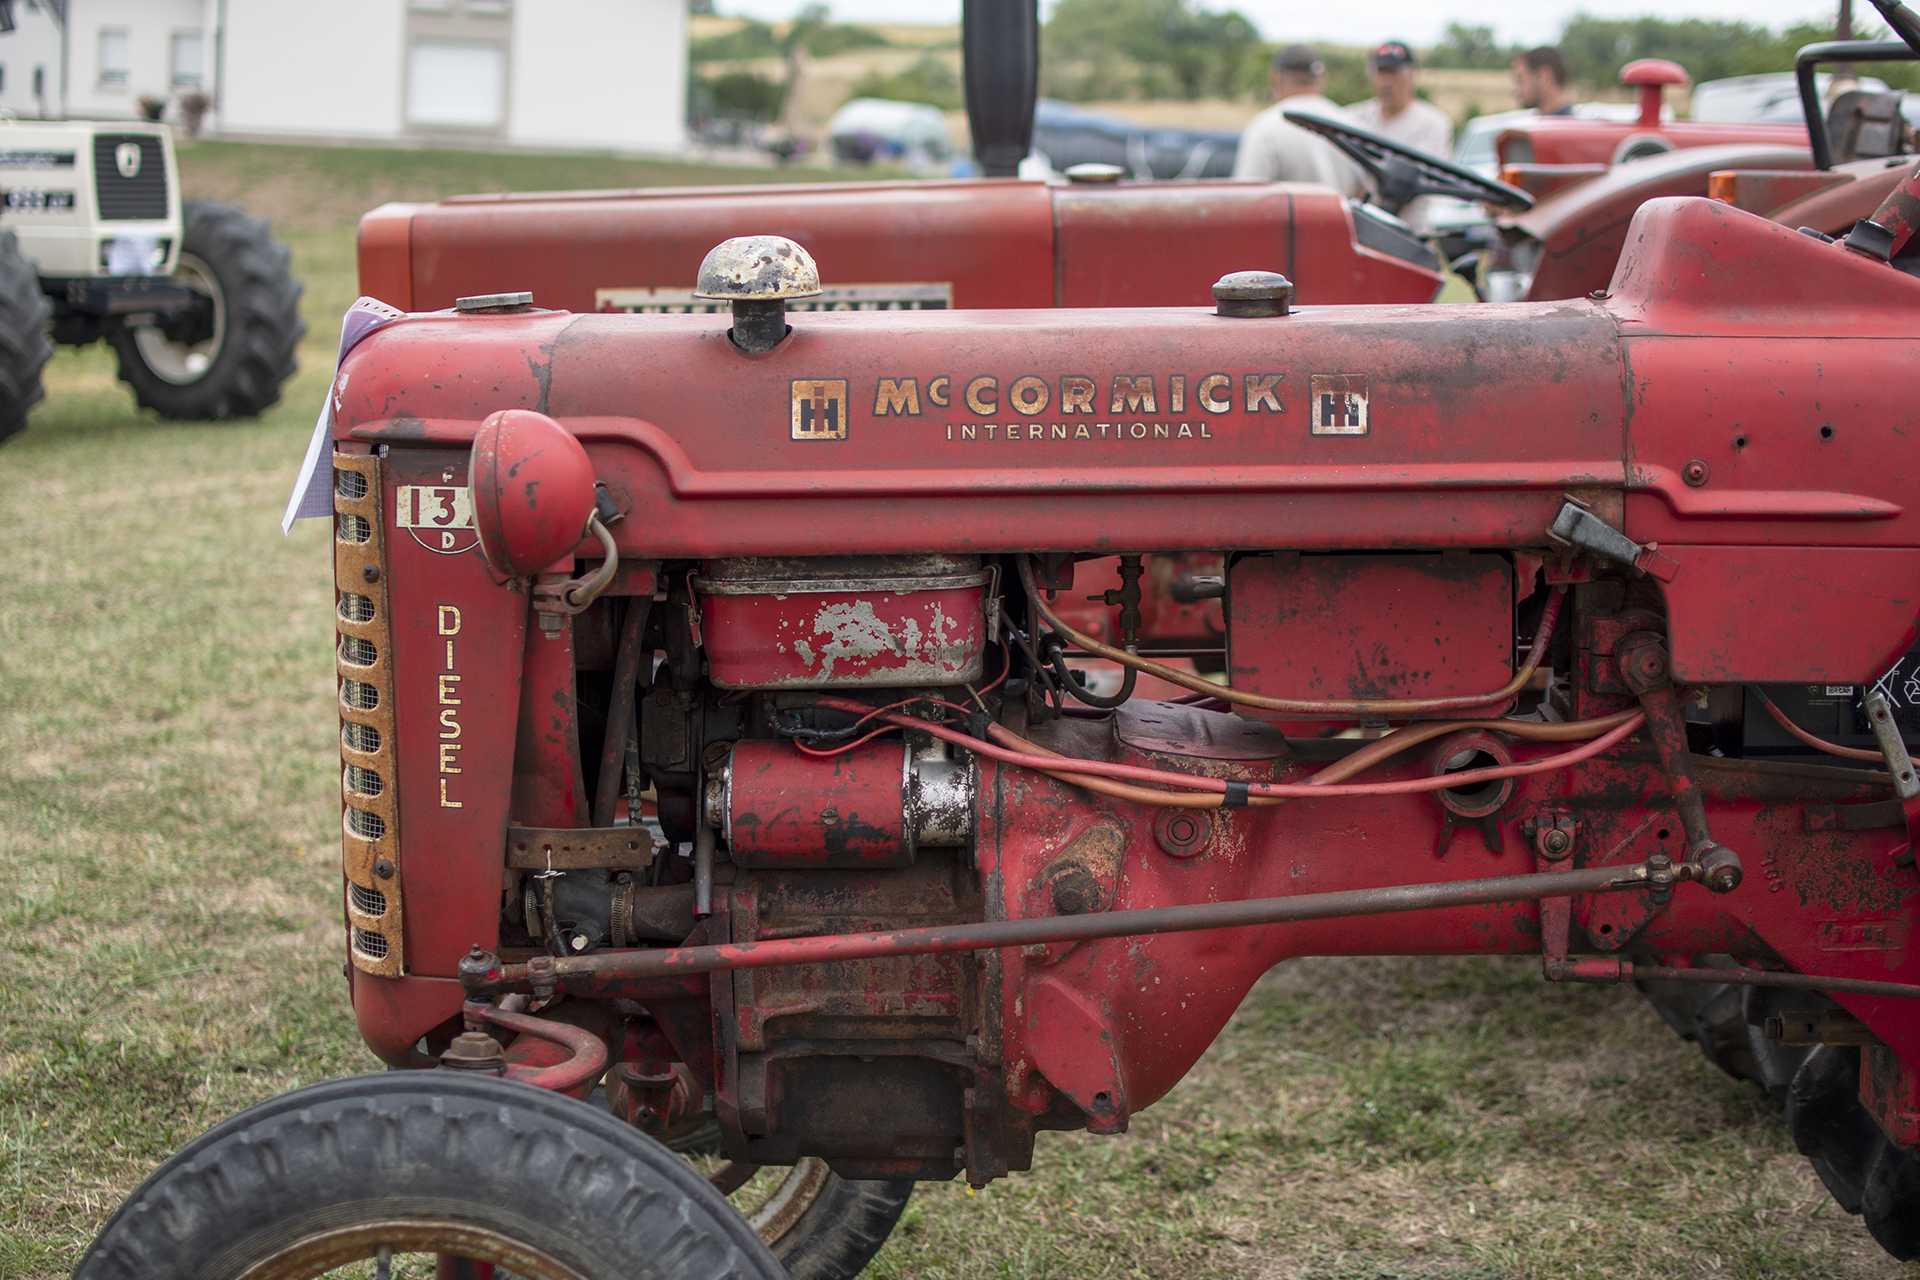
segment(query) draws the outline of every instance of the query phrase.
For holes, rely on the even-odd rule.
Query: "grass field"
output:
[[[102,349],[58,355],[32,429],[0,450],[0,1277],[63,1276],[116,1202],[177,1145],[218,1119],[305,1081],[372,1069],[345,1009],[337,903],[337,777],[326,528],[310,523],[282,539],[276,524],[325,383],[341,310],[353,297],[352,217],[377,201],[503,186],[584,186],[777,176],[577,159],[201,145],[182,159],[190,193],[239,198],[279,221],[308,287],[305,361],[283,404],[257,423],[170,425],[133,409]],[[925,1186],[870,1274],[901,1280],[1116,1277],[1381,1278],[1910,1277],[1832,1205],[1757,1092],[1719,1076],[1624,990],[1544,987],[1527,960],[1428,962],[1300,961],[1265,978],[1191,1078],[1120,1138],[1044,1135],[1033,1171],[971,1194],[963,1185]]]

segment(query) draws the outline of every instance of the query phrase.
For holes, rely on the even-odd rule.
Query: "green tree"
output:
[[[1499,45],[1492,27],[1449,23],[1441,40],[1425,57],[1426,65],[1438,68],[1494,69],[1505,67],[1518,50]]]
[[[964,105],[964,91],[958,74],[949,63],[928,55],[893,76],[882,76],[877,72],[870,73],[853,87],[852,97],[867,97],[929,104],[944,110],[956,110]]]
[[[1258,32],[1250,20],[1235,11],[1215,12],[1200,8],[1193,0],[1059,0],[1042,32],[1042,88],[1048,95],[1077,100],[1105,98],[1197,98],[1205,96],[1239,96],[1247,87],[1246,67],[1260,47]]]

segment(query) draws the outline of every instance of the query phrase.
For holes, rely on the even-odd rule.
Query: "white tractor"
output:
[[[0,441],[24,428],[30,408],[45,394],[40,375],[55,342],[82,346],[104,338],[118,354],[118,376],[131,387],[138,403],[170,419],[201,420],[253,416],[275,403],[296,366],[296,347],[305,329],[298,307],[302,286],[290,273],[288,249],[273,238],[269,226],[234,205],[181,201],[171,134],[163,124],[0,120]]]

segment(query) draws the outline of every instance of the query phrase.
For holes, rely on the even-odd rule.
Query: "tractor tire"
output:
[[[1785,1008],[1827,1007],[1833,1002],[1814,994],[1740,985],[1642,981],[1634,983],[1664,1021],[1684,1039],[1696,1043],[1707,1060],[1729,1076],[1757,1084],[1777,1105],[1785,1102],[1789,1086],[1809,1052],[1807,1048],[1784,1046],[1765,1037],[1763,1027],[1766,1016]],[[1699,967],[1725,968],[1734,966],[1730,957],[1703,954],[1694,958]]]
[[[1792,1083],[1785,1103],[1788,1131],[1841,1208],[1861,1217],[1871,1236],[1894,1258],[1905,1262],[1920,1256],[1920,1159],[1893,1145],[1859,1101],[1860,1048],[1825,1045],[1813,1049]]]
[[[289,272],[289,250],[273,238],[269,225],[233,205],[205,202],[184,203],[182,245],[173,279],[209,299],[201,317],[184,319],[161,316],[153,323],[136,327],[119,320],[110,321],[106,334],[118,357],[118,376],[131,388],[139,405],[174,420],[217,420],[256,416],[279,401],[283,384],[297,369],[296,349],[306,327],[298,309],[303,287]]]
[[[76,1280],[237,1280],[241,1275],[306,1280],[383,1252],[478,1260],[531,1280],[785,1280],[786,1273],[737,1212],[681,1159],[625,1124],[562,1096],[495,1078],[441,1070],[361,1076],[309,1086],[246,1111],[189,1143],[142,1184],[111,1218],[73,1273]]]
[[[905,1210],[914,1186],[913,1180],[859,1181],[844,1179],[816,1159],[805,1159],[795,1166],[772,1196],[746,1219],[794,1280],[854,1280],[880,1250]]]
[[[21,252],[14,231],[0,231],[0,442],[25,429],[31,408],[45,396],[41,372],[54,352],[47,332],[52,307],[42,292],[35,267]]]
[[[912,1179],[874,1181],[842,1179],[820,1160],[808,1158],[785,1173],[779,1185],[757,1206],[743,1195],[735,1207],[795,1280],[854,1280],[884,1244],[904,1212],[915,1184]],[[687,1132],[663,1140],[668,1149],[689,1157],[713,1157],[721,1153],[722,1139],[717,1122],[708,1121]],[[604,1111],[609,1106],[603,1085],[589,1096],[588,1103]]]

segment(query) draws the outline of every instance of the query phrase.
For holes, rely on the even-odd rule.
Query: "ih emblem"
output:
[[[139,175],[142,165],[142,152],[138,143],[124,142],[117,145],[114,153],[117,170],[123,178],[132,179]]]
[[[1311,400],[1311,433],[1318,435],[1367,435],[1369,430],[1368,375],[1312,375],[1310,380]]]
[[[848,381],[844,379],[825,379],[821,380],[796,380],[792,381],[792,407],[791,432],[793,440],[839,440],[847,438]]]

